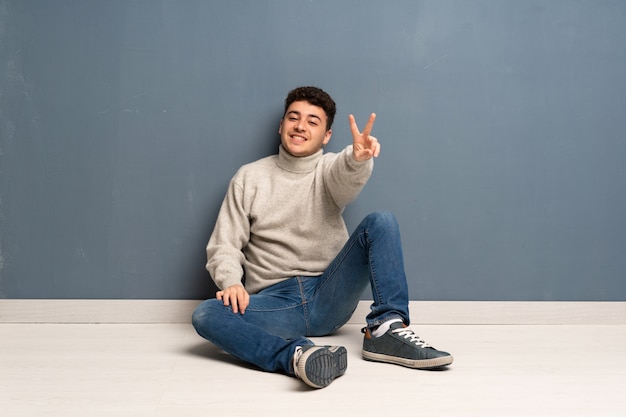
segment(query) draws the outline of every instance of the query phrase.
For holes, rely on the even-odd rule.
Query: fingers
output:
[[[373,136],[368,137],[369,145],[370,146],[357,149],[356,152],[360,153],[358,160],[365,160],[369,159],[373,157],[375,158],[379,156],[381,147],[380,143]]]
[[[370,137],[371,144],[370,148],[372,152],[372,156],[374,157],[378,157],[380,153],[380,144],[376,138],[371,136]]]
[[[367,136],[369,136],[371,132],[376,118],[376,114],[374,113],[372,113],[369,118],[364,130],[363,129],[362,135]]]
[[[234,313],[239,313],[244,314],[246,309],[249,304],[249,294],[242,285],[234,285],[216,293],[216,299],[223,301],[224,306],[230,306]]]
[[[360,134],[360,132],[356,123],[355,118],[351,113],[349,116],[349,121],[350,127],[353,137],[359,136]]]
[[[361,135],[365,137],[369,136],[373,128],[374,123],[376,118],[376,114],[372,113],[369,118],[363,131],[359,131],[355,118],[352,114],[349,115],[349,119],[350,127],[353,136],[357,136]]]

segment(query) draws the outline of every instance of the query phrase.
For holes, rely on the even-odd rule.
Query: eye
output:
[[[318,123],[314,121],[310,121],[309,124],[313,126],[317,126],[318,124]]]

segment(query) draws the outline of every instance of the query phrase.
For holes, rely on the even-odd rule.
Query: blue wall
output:
[[[363,124],[370,111],[379,113],[373,134],[384,144],[371,182],[345,215],[351,228],[370,210],[385,209],[395,212],[401,223],[412,300],[626,300],[626,1],[541,0],[373,1],[356,0],[140,1],[0,0],[0,298],[205,298],[215,291],[204,268],[204,250],[229,179],[240,165],[277,151],[277,130],[285,94],[296,85],[313,84],[330,91],[339,105],[330,151],[338,151],[351,141],[346,116],[353,112]]]

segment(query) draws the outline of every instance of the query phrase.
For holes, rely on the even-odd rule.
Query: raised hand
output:
[[[380,152],[380,145],[377,139],[370,135],[372,129],[376,118],[376,114],[372,113],[363,131],[360,131],[352,114],[349,115],[350,126],[353,138],[353,158],[357,161],[364,161],[378,156]]]

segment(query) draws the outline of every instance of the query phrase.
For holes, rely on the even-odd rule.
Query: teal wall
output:
[[[345,211],[351,229],[368,211],[393,210],[401,224],[412,300],[626,300],[626,1],[541,0],[476,0],[390,1],[342,0],[132,1],[0,0],[0,298],[127,298],[192,299],[212,296],[214,289],[204,268],[204,250],[228,181],[239,165],[276,152],[283,97],[293,86],[314,84],[330,92],[339,104],[330,151],[338,151],[351,141],[346,117],[353,112],[362,123],[371,111],[379,114],[374,130],[383,147],[372,179],[358,200]]]

